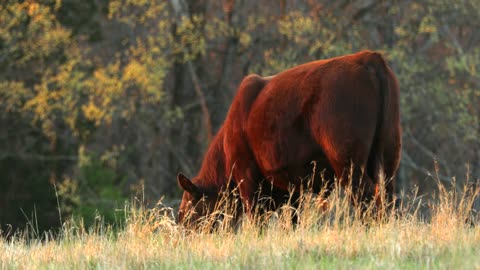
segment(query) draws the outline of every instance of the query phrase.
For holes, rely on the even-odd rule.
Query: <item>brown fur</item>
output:
[[[179,209],[179,221],[183,221],[184,217],[190,210],[194,209],[195,211],[190,213],[190,219],[194,221],[199,217],[205,215],[209,212],[212,212],[218,197],[219,193],[227,188],[227,184],[225,166],[225,160],[223,144],[223,126],[218,132],[208,149],[203,161],[202,166],[197,176],[191,180],[180,174],[179,174],[177,178],[180,185],[185,191]],[[202,198],[203,196],[203,203],[199,203]]]
[[[224,125],[207,153],[200,172],[192,182],[201,189],[214,186],[213,190],[225,187],[225,180],[232,170],[233,178],[238,187],[242,201],[247,212],[251,211],[258,197],[256,192],[265,178],[272,185],[279,203],[292,185],[297,193],[301,186],[305,186],[304,177],[312,173],[312,161],[316,162],[318,170],[312,185],[314,192],[319,192],[323,186],[331,187],[336,176],[342,186],[346,186],[349,180],[347,176],[351,171],[353,190],[356,195],[354,201],[369,201],[377,196],[380,180],[378,175],[383,174],[387,180],[386,189],[387,199],[391,200],[394,193],[394,183],[392,179],[398,167],[401,148],[401,132],[399,114],[399,90],[396,78],[379,53],[364,51],[358,53],[325,60],[311,62],[287,70],[275,76],[264,78],[252,74],[243,80],[229,110]],[[321,171],[325,177],[326,183],[319,176]]]

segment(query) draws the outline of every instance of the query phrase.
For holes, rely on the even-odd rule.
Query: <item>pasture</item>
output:
[[[380,219],[369,210],[370,216],[360,217],[358,209],[353,209],[344,194],[350,192],[335,189],[326,206],[321,204],[319,199],[306,192],[297,210],[287,205],[276,211],[257,216],[255,221],[244,219],[236,229],[227,226],[228,210],[223,221],[206,218],[198,230],[189,230],[175,223],[172,209],[161,204],[151,210],[140,206],[125,206],[125,223],[116,229],[100,223],[91,228],[86,228],[78,222],[66,222],[58,234],[49,233],[36,237],[34,228],[1,240],[0,269],[7,269],[187,269],[393,269],[480,269],[480,228],[474,225],[475,217],[469,210],[478,192],[467,187],[461,192],[445,187],[439,183],[435,198],[427,202],[413,193],[405,195],[403,202],[395,211],[386,210]],[[297,211],[299,219],[297,225],[291,222],[292,211]],[[216,230],[211,230],[211,223],[217,223]]]
[[[8,269],[462,269],[480,269],[480,197],[480,11],[480,0],[449,1],[297,0],[263,1],[206,0],[198,1],[170,0],[2,0],[0,11],[0,269]],[[349,186],[343,177],[350,165],[360,188],[352,191],[335,188],[327,201],[305,191],[297,202],[304,178],[313,171],[313,175]],[[233,195],[224,199],[193,229],[177,224],[191,204],[204,211],[196,202],[205,194],[211,202],[219,192],[237,188],[243,202]],[[262,192],[270,190],[275,202],[282,203],[291,187],[297,187],[293,203],[259,213],[256,204],[258,180],[269,179],[274,185],[261,185]],[[366,203],[380,193],[378,204],[358,208],[346,198],[354,191]],[[338,62],[325,60],[365,50],[375,51]],[[396,195],[401,199],[398,208],[380,204]],[[335,182],[312,181],[315,193]],[[384,188],[377,173],[396,179]],[[235,219],[242,209],[249,213],[249,218]],[[177,202],[183,189],[182,205]],[[143,199],[130,199],[140,193]]]

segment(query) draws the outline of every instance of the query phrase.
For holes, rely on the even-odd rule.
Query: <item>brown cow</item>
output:
[[[204,167],[218,168],[215,177],[225,179],[225,173],[233,169],[233,178],[238,186],[241,198],[246,211],[250,213],[257,199],[256,193],[263,179],[267,179],[277,190],[286,191],[292,184],[297,192],[303,184],[303,178],[312,172],[311,162],[315,161],[328,183],[323,183],[317,173],[312,186],[314,192],[319,192],[322,186],[332,186],[335,175],[341,186],[346,186],[350,180],[355,194],[354,202],[367,202],[376,197],[379,189],[380,177],[382,173],[388,181],[385,187],[387,199],[391,200],[394,193],[394,183],[391,179],[398,168],[401,148],[401,132],[399,116],[399,94],[398,83],[393,73],[379,53],[364,51],[358,53],[325,60],[315,61],[292,68],[268,79],[262,79],[255,75],[249,76],[243,81],[231,106],[222,129],[212,147],[220,147],[223,136],[222,168],[208,164],[209,149],[199,177],[210,183],[218,183],[218,180],[208,179],[202,172]],[[185,178],[179,177],[179,182],[187,193],[191,193],[192,189],[204,190],[204,184],[195,179],[193,183]],[[181,211],[185,210],[188,195],[184,195]],[[351,172],[351,180],[347,175]],[[195,188],[187,187],[191,184]]]

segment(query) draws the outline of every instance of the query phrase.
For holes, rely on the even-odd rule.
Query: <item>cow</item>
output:
[[[223,125],[207,153],[198,176],[192,181],[180,174],[178,180],[185,192],[180,209],[180,214],[188,210],[188,201],[199,202],[192,195],[210,194],[226,187],[226,180],[229,174],[239,192],[245,213],[251,215],[258,201],[258,189],[267,181],[282,199],[291,188],[297,194],[305,184],[305,176],[312,174],[312,161],[319,172],[313,172],[314,178],[310,184],[313,192],[317,193],[327,186],[326,197],[336,182],[343,187],[352,186],[352,203],[364,205],[374,199],[379,205],[380,190],[385,190],[387,202],[392,202],[395,190],[393,178],[398,167],[401,153],[401,133],[399,109],[399,88],[398,81],[380,53],[369,51],[362,51],[357,53],[303,64],[286,70],[272,77],[262,78],[256,75],[247,76],[242,82],[228,112]],[[216,150],[219,154],[214,158]]]
[[[184,191],[178,213],[178,221],[182,223],[186,222],[192,225],[201,217],[213,212],[222,195],[227,195],[226,200],[232,201],[237,199],[232,192],[237,188],[235,181],[231,181],[232,167],[227,167],[226,160],[227,161],[224,142],[225,124],[218,131],[212,142],[208,148],[203,160],[199,173],[191,180],[180,172],[177,176],[177,180],[180,186]],[[256,97],[270,78],[263,78],[254,74],[246,77],[242,82],[233,101],[234,105],[230,111],[239,117],[248,113],[249,108]],[[257,187],[258,190],[266,202],[265,206],[265,210],[271,209],[273,210],[292,197],[289,191],[280,190],[273,186],[268,181],[261,181]],[[241,206],[236,209],[232,209],[234,217],[233,223],[241,216]],[[238,111],[233,112],[233,108]]]

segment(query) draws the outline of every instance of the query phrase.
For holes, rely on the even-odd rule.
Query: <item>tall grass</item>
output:
[[[473,203],[479,192],[468,185],[461,192],[443,185],[439,182],[435,199],[425,203],[414,192],[402,200],[402,204],[395,209],[387,208],[381,219],[376,218],[373,211],[365,216],[349,202],[345,193],[352,192],[335,188],[326,202],[320,197],[307,192],[303,193],[296,208],[289,204],[274,212],[269,211],[253,218],[242,218],[236,226],[231,226],[233,215],[228,213],[235,201],[220,204],[215,214],[204,219],[198,229],[189,229],[176,224],[172,209],[161,204],[152,209],[134,205],[126,206],[125,222],[120,229],[113,229],[100,222],[94,227],[87,229],[80,223],[66,222],[58,235],[46,234],[42,237],[32,238],[29,232],[19,233],[8,239],[0,240],[0,269],[39,269],[90,268],[113,269],[160,268],[210,269],[225,268],[250,269],[315,269],[319,268],[330,269],[346,268],[389,269],[403,268],[412,269],[480,269],[480,229],[473,225],[475,218],[470,210]],[[425,204],[429,211],[428,216],[418,209]],[[297,214],[297,222],[292,222],[292,214]]]

